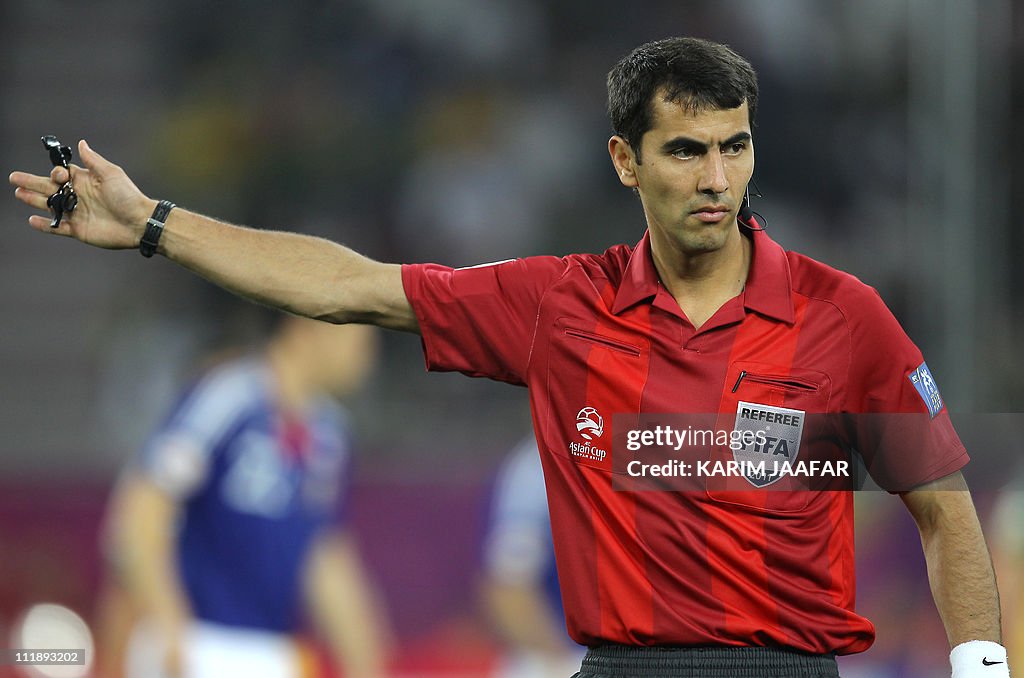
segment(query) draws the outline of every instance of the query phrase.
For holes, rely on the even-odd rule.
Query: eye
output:
[[[723,153],[727,155],[738,155],[743,152],[746,147],[746,142],[736,142],[723,147]]]
[[[689,159],[696,157],[697,153],[692,147],[687,147],[683,146],[671,152],[674,157],[684,160]]]

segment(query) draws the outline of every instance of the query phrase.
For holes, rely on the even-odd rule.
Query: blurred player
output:
[[[528,386],[535,431],[541,451],[569,635],[589,649],[578,678],[657,676],[838,676],[835,655],[865,651],[874,642],[874,626],[856,611],[852,493],[761,491],[752,476],[733,474],[742,490],[616,492],[613,481],[627,451],[613,449],[613,415],[714,413],[734,432],[751,433],[762,424],[773,426],[772,441],[790,440],[792,446],[748,449],[749,454],[797,457],[805,414],[856,418],[866,426],[840,426],[807,445],[863,454],[878,484],[899,495],[919,528],[934,600],[947,633],[953,677],[1006,678],[1009,674],[1002,638],[998,592],[984,536],[961,468],[970,461],[922,355],[874,290],[854,277],[775,243],[745,202],[754,167],[754,135],[758,93],[757,76],[749,62],[724,45],[692,38],[670,38],[638,46],[608,73],[608,107],[614,131],[606,146],[619,183],[638,195],[648,230],[638,242],[613,246],[601,254],[531,257],[460,269],[433,264],[399,265],[378,263],[334,242],[235,226],[146,197],[120,168],[80,142],[84,168],[55,168],[48,177],[15,172],[16,197],[39,211],[73,177],[80,206],[55,227],[42,213],[29,217],[33,228],[110,249],[138,248],[145,257],[159,253],[236,293],[303,315],[343,323],[369,323],[420,334],[428,368]],[[877,424],[880,418],[906,414],[910,435]],[[808,148],[827,142],[810,136],[794,149],[804,163],[814,164]],[[714,452],[736,464],[727,447]]]
[[[1010,480],[997,495],[989,525],[992,532],[992,553],[999,579],[1005,617],[1005,631],[1011,664],[1015,666],[1024,665],[1024,465],[1019,465]]]
[[[313,658],[295,638],[308,617],[346,676],[374,678],[383,675],[383,615],[366,577],[342,510],[348,479],[350,451],[345,414],[331,396],[348,394],[363,382],[374,361],[375,336],[366,326],[337,327],[298,317],[283,317],[264,351],[216,366],[187,390],[120,481],[112,500],[109,534],[118,579],[142,617],[126,650],[125,675],[129,678],[210,678],[230,676],[293,678],[312,674]]]
[[[541,462],[536,443],[532,435],[515,447],[499,468],[492,496],[489,522],[484,544],[483,564],[484,568],[483,597],[488,614],[507,646],[493,678],[562,678],[573,673],[582,660],[583,650],[567,636],[555,562],[552,537]]]

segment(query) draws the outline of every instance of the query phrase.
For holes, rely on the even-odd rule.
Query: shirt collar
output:
[[[753,247],[751,264],[743,296],[744,308],[789,324],[795,323],[790,267],[785,251],[762,230],[750,231]],[[657,295],[660,283],[653,261],[649,232],[646,232],[631,254],[612,306],[612,313],[616,315],[639,302],[652,299]]]

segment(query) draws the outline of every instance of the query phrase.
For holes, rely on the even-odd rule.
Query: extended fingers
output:
[[[48,195],[20,187],[15,190],[15,197],[19,200],[32,207],[43,210],[48,209],[47,203]]]
[[[50,218],[37,215],[29,217],[29,223],[32,228],[38,231],[55,235],[67,236],[68,237],[72,236],[68,218],[63,219],[56,229],[50,226],[51,222]]]
[[[20,189],[48,195],[53,193],[59,188],[59,184],[51,177],[47,177],[30,174],[22,172],[13,172],[9,177],[9,182]],[[58,168],[63,172],[63,168]]]
[[[38,215],[34,215],[29,218],[30,225],[37,230],[44,231],[51,231],[50,227],[51,219]]]
[[[59,184],[50,178],[22,172],[13,172],[9,177],[9,182],[16,187],[15,195],[18,200],[34,208],[41,210],[48,210],[47,201],[48,197],[58,190]],[[51,218],[39,215],[33,215],[29,217],[29,225],[36,230],[47,233],[64,236],[71,236],[70,217],[66,214],[58,228],[50,228]],[[58,168],[63,173],[66,177],[66,170]],[[56,175],[57,179],[61,179],[61,175]]]

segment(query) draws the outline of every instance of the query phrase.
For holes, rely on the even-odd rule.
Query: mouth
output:
[[[715,204],[701,207],[691,212],[697,219],[706,223],[715,223],[720,221],[726,217],[730,212],[729,208],[724,205]]]

